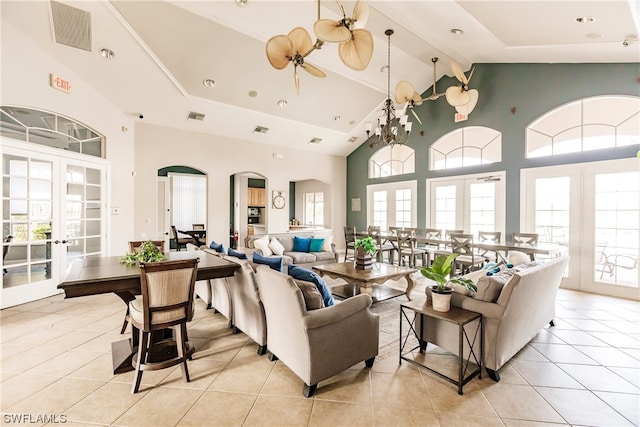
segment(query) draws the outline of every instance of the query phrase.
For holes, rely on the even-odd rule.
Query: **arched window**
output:
[[[369,165],[369,178],[378,178],[406,174],[415,173],[415,153],[413,149],[405,145],[394,145],[384,147],[375,152],[370,158]]]
[[[52,112],[12,106],[1,106],[0,111],[0,134],[6,137],[97,157],[104,157],[104,137],[81,123]]]
[[[492,163],[501,161],[501,140],[502,134],[494,129],[478,126],[470,126],[455,130],[443,136],[433,143],[430,148],[430,170],[435,170],[456,168],[475,165]]]
[[[622,96],[599,96],[579,100],[561,106],[545,114],[531,123],[526,129],[526,154],[527,158],[539,157],[632,145],[640,143],[640,97]]]

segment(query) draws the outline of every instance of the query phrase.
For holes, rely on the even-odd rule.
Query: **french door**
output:
[[[2,207],[3,267],[1,302],[3,308],[50,296],[58,292],[57,286],[63,278],[68,265],[75,259],[101,255],[106,249],[106,161],[66,152],[64,156],[60,155],[61,150],[2,139],[3,202]]]
[[[447,229],[461,229],[468,233],[476,234],[480,231],[498,231],[504,234],[505,224],[505,186],[504,172],[496,172],[489,175],[470,175],[462,177],[452,177],[427,180],[427,218],[426,223],[428,228]],[[507,240],[503,235],[502,240]]]
[[[640,247],[640,159],[624,159],[608,161],[522,170],[521,224],[525,230],[535,230],[540,236],[540,241],[557,243],[567,246],[571,260],[563,286],[586,291],[640,300],[638,259]]]

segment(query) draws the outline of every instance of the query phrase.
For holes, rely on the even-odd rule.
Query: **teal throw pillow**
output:
[[[310,246],[312,238],[310,237],[304,237],[294,236],[294,243],[293,252],[307,252],[307,254],[310,250]]]
[[[279,256],[280,257],[274,257],[264,256],[254,251],[253,256],[253,262],[257,264],[261,264],[268,265],[270,268],[279,272],[282,272],[283,266],[283,258]]]
[[[239,259],[248,259],[247,255],[245,253],[238,251],[235,250],[231,248],[228,249],[228,253],[227,255],[235,257]]]
[[[312,238],[310,243],[310,247],[309,252],[321,252],[324,242],[325,238]]]

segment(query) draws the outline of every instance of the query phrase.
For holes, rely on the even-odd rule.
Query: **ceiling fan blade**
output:
[[[293,49],[292,49],[294,54],[297,53],[301,55],[304,55],[310,52],[313,48],[313,42],[307,30],[302,27],[297,27],[289,32],[288,37],[291,41]]]
[[[298,65],[294,64],[294,68],[293,72],[294,76],[294,82],[296,90],[296,94],[299,95],[299,78],[297,72],[297,66]]]
[[[351,32],[338,21],[327,19],[322,19],[315,22],[314,27],[314,31],[318,39],[328,42],[338,43],[347,41],[351,39]]]
[[[407,81],[402,80],[397,84],[395,92],[395,101],[398,105],[411,99],[415,91],[412,85]]]
[[[468,84],[468,80],[458,64],[456,62],[452,62],[452,70],[454,75],[458,80],[464,84]]]
[[[373,39],[371,34],[368,30],[362,29],[357,29],[352,31],[352,38],[348,41],[340,43],[339,48],[339,56],[344,64],[353,69],[359,71],[363,70],[368,66],[373,54]]]
[[[313,75],[313,76],[322,78],[326,77],[326,74],[322,71],[316,67],[310,64],[305,62],[306,63],[301,64],[301,67],[308,72]]]
[[[293,48],[291,41],[286,35],[278,35],[269,39],[266,45],[266,52],[268,60],[273,67],[279,70],[283,69],[287,66],[291,59]]]
[[[457,112],[468,115],[474,110],[475,106],[476,107],[479,95],[478,91],[476,89],[472,89],[466,92],[469,96],[469,102],[463,105],[454,106]]]
[[[364,0],[358,0],[354,7],[353,14],[353,18],[351,18],[355,21],[354,28],[363,28],[365,27],[369,17],[369,7],[368,3]]]
[[[462,90],[460,86],[451,86],[446,90],[445,94],[447,101],[451,106],[455,106],[467,104],[470,98],[467,91]]]
[[[411,109],[411,113],[412,111],[413,115],[420,124],[421,126],[422,124],[422,123],[416,112],[415,112],[412,107]]]
[[[412,97],[411,100],[412,105],[417,106],[418,106],[422,104],[424,100],[422,99],[420,94],[416,92],[414,92]]]

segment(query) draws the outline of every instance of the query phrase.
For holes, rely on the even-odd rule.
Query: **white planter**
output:
[[[451,292],[447,293],[438,293],[432,290],[431,294],[432,296],[432,306],[435,311],[446,312],[450,311]]]

